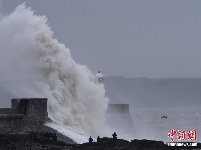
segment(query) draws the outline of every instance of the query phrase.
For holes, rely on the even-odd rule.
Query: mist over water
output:
[[[47,97],[49,105],[52,107],[51,115],[53,119],[67,126],[75,128],[84,134],[95,136],[106,136],[111,133],[109,128],[105,124],[105,114],[107,107],[108,99],[105,95],[105,90],[103,85],[98,85],[93,82],[94,76],[90,70],[85,66],[77,64],[71,57],[70,50],[56,40],[52,38],[53,33],[48,25],[46,16],[39,16],[35,15],[31,8],[26,8],[25,3],[15,8],[14,12],[8,15],[3,15],[0,19],[0,80],[1,84],[10,94],[13,98],[20,97]]]

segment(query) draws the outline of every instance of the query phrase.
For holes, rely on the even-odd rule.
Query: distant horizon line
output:
[[[108,76],[105,76],[105,78],[112,77],[120,77],[132,79],[133,78],[140,78],[143,79],[141,78],[148,79],[201,79],[201,77],[142,77],[144,76],[140,77],[130,77],[119,75],[112,75]]]

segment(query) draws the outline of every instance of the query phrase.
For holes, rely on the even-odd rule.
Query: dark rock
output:
[[[47,109],[47,98],[38,99],[40,98],[32,98],[30,99],[12,99],[12,108],[0,109],[0,150],[174,150],[181,149],[181,147],[170,147],[165,144],[161,141],[145,140],[139,140],[135,139],[130,142],[122,139],[118,139],[116,134],[113,134],[113,138],[109,138],[105,137],[102,138],[98,137],[96,142],[77,144],[71,139],[65,136],[53,129],[44,125],[47,122],[51,122],[51,119],[48,118]],[[198,146],[192,149],[201,149],[201,145],[199,142]],[[182,149],[189,149],[189,147],[182,147]]]
[[[139,140],[135,139],[130,142],[122,139],[116,139],[104,137],[105,138],[99,138],[99,142],[86,143],[80,144],[68,144],[64,142],[60,141],[57,141],[57,137],[54,133],[46,132],[38,132],[30,131],[32,132],[18,134],[4,133],[0,134],[0,150],[53,150],[177,150],[181,149],[181,147],[169,147],[161,141],[145,140]],[[194,148],[195,149],[200,149],[201,147],[199,143],[199,146]],[[182,147],[183,150],[184,149],[189,149],[189,147]]]

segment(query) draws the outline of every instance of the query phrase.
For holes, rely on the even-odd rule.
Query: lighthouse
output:
[[[104,78],[102,74],[101,74],[99,70],[95,77],[95,82],[99,84],[103,84]]]

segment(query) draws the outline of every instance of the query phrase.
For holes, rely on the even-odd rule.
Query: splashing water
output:
[[[81,132],[93,135],[93,136],[102,135],[107,135],[109,130],[104,122],[108,102],[108,98],[105,97],[105,91],[103,85],[98,85],[93,82],[94,76],[90,70],[85,66],[77,64],[71,57],[70,50],[65,47],[65,45],[61,44],[55,39],[52,38],[53,33],[47,23],[47,18],[44,16],[39,16],[35,15],[31,8],[26,8],[25,3],[16,8],[14,12],[8,15],[0,17],[0,79],[5,88],[7,88],[13,97],[47,97],[49,100],[49,104],[51,107],[51,116],[57,121],[67,126],[75,128]]]

